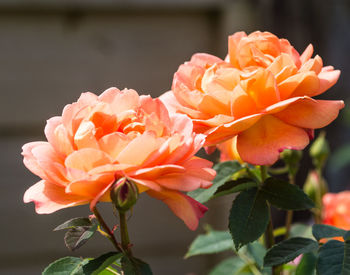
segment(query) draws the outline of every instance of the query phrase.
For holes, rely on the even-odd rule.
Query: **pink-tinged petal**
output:
[[[309,142],[309,138],[305,130],[300,128],[289,125],[271,115],[267,115],[262,118],[253,126],[238,135],[237,140],[237,150],[242,160],[251,164],[258,165],[271,165],[278,160],[280,152],[285,149],[291,149],[302,150]]]
[[[333,121],[339,114],[339,110],[344,107],[344,101],[320,100],[315,100],[308,98],[303,98],[289,105],[287,108],[280,112],[275,114],[275,116],[287,123],[298,127],[311,129],[315,129],[324,127]]]
[[[25,203],[34,202],[35,204],[36,212],[39,214],[49,214],[61,209],[74,206],[83,204],[88,203],[88,200],[84,197],[72,194],[65,193],[65,188],[52,183],[42,180],[37,183],[29,188],[25,193],[23,199]]]
[[[96,167],[111,163],[111,160],[109,156],[105,153],[103,151],[91,148],[86,148],[76,151],[67,157],[65,161],[65,165],[66,167],[80,170],[87,172],[91,170]]]
[[[34,147],[31,151],[38,164],[41,168],[44,171],[45,175],[42,179],[46,179],[50,182],[65,186],[67,181],[66,177],[66,173],[65,168],[63,164],[63,160],[59,156],[54,149],[48,142],[39,146]]]
[[[82,196],[88,198],[91,200],[101,193],[105,188],[115,181],[114,173],[110,173],[100,174],[93,175],[85,179],[78,180],[70,183],[65,189],[66,193],[71,193]]]
[[[86,121],[81,123],[74,136],[74,142],[77,147],[77,149],[90,148],[99,149],[99,146],[95,136],[96,131],[95,126],[91,121]]]
[[[89,92],[85,93],[82,93],[77,102],[70,104],[65,106],[62,115],[62,122],[71,137],[74,133],[76,129],[74,129],[74,125],[75,119],[78,113],[87,106],[92,106],[96,103],[98,98],[95,94]]]
[[[212,162],[205,159],[199,158],[197,157],[193,157],[193,158],[184,163],[184,168],[186,168],[186,173],[192,176],[195,176],[204,180],[208,182],[205,186],[201,186],[201,188],[207,188],[207,187],[212,185],[211,181],[215,178],[216,174],[216,170],[212,169],[213,164]]]
[[[311,71],[310,72],[298,73],[286,79],[277,85],[281,96],[281,100],[287,99],[290,97],[305,96],[309,96],[311,97],[318,93],[319,89],[319,80],[315,72]]]
[[[67,156],[72,153],[74,149],[72,141],[72,137],[70,136],[69,135],[67,130],[63,124],[60,124],[55,128],[53,140],[56,140],[51,142],[50,142],[54,147],[56,151],[60,152],[63,156]]]
[[[149,195],[164,202],[171,210],[176,216],[183,220],[189,229],[194,230],[198,227],[199,219],[204,215],[208,208],[196,201],[190,197],[185,195],[180,192],[167,190],[161,191],[163,192],[147,191]]]
[[[130,176],[136,178],[144,179],[157,180],[158,178],[168,174],[179,173],[183,173],[185,172],[185,168],[181,166],[168,164],[169,165],[164,165],[147,168],[145,168],[139,169],[132,173],[129,173]]]
[[[106,173],[125,174],[123,173],[130,171],[128,170],[133,170],[133,168],[136,168],[132,165],[126,164],[107,164],[99,166],[95,168],[94,168],[87,173],[90,175],[94,175],[99,174]]]
[[[332,66],[326,66],[322,68],[321,71],[321,72],[325,72],[334,71],[334,67]]]
[[[168,91],[159,97],[159,98],[164,104],[168,110],[170,114],[177,113],[187,114],[189,117],[194,118],[201,118],[206,117],[208,116],[204,114],[197,110],[190,108],[184,106],[179,103],[174,95],[173,91]]]
[[[158,192],[162,191],[163,189],[161,186],[154,181],[153,180],[141,179],[131,177],[127,177],[129,178],[138,184],[138,188],[140,193],[148,190],[151,189]]]
[[[237,32],[229,37],[228,40],[228,48],[229,58],[229,62],[236,67],[239,68],[239,63],[237,59],[237,53],[238,45],[242,38],[247,37],[246,33],[242,31],[241,32]]]
[[[290,45],[289,41],[286,39],[279,39],[281,50],[283,52],[289,54],[292,58],[294,62],[298,69],[301,65],[302,64],[301,62],[299,53],[296,51],[294,47]]]
[[[313,50],[313,45],[311,44],[309,44],[300,57],[300,60],[302,64],[305,64],[312,56],[314,49]]]
[[[302,66],[299,71],[300,72],[314,71],[317,75],[318,74],[321,72],[323,66],[323,62],[321,57],[317,55],[314,57],[316,58],[310,59],[304,64]]]
[[[180,191],[184,191],[186,192],[195,190],[199,188],[207,188],[211,186],[212,185],[211,181],[200,178],[196,175],[193,175],[193,176],[188,173],[184,173],[180,174],[176,173],[178,174],[171,174],[163,176],[159,178],[155,179],[155,182],[165,188]]]
[[[147,95],[149,96],[142,95],[144,96],[140,96],[140,104],[142,109],[148,114],[155,114],[158,120],[165,124],[165,125],[169,125],[170,124],[169,113],[167,109],[159,98],[153,99],[151,96]]]
[[[338,80],[340,76],[340,70],[335,70],[333,71],[325,71],[318,74],[318,77],[320,82],[319,93],[317,94],[320,94],[324,92],[333,86]]]
[[[191,138],[193,131],[193,125],[192,121],[188,116],[180,114],[174,114],[170,116],[170,128],[172,131],[172,136],[174,133],[178,133],[185,138]]]
[[[193,118],[193,122],[195,127],[195,132],[199,132],[202,133],[207,129],[231,122],[235,119],[231,116],[224,115],[220,114],[218,114],[211,118],[206,120],[194,119]]]
[[[128,144],[119,154],[116,159],[119,163],[128,164],[139,165],[143,164],[150,155],[161,146],[160,139],[158,139],[153,132],[146,132],[141,135],[137,137]]]
[[[213,64],[222,62],[222,59],[212,55],[204,53],[196,53],[198,54],[194,54],[191,59],[191,63],[195,64],[197,66],[205,68],[208,68],[213,65]]]
[[[135,109],[136,108],[140,105],[139,101],[139,97],[138,93],[134,90],[130,89],[125,89],[121,91],[119,89],[115,88],[109,88],[99,96],[99,100],[108,104],[113,112],[113,113],[118,114],[126,111]]]
[[[32,152],[32,150],[36,147],[48,144],[47,142],[32,142],[25,144],[22,148],[22,154],[24,158],[23,161],[25,166],[34,174],[40,177],[41,178],[45,178],[46,176],[45,172],[43,170],[38,163]]]
[[[225,140],[229,139],[233,137],[239,133],[253,126],[262,116],[262,114],[253,114],[255,115],[248,116],[223,125],[221,125],[207,132],[207,136],[205,144],[207,146],[214,145]]]
[[[109,134],[102,137],[99,141],[99,146],[101,150],[108,154],[109,154],[113,161],[116,159],[119,154],[128,144],[131,140],[128,136],[122,133],[118,132],[114,132],[114,133]]]
[[[269,66],[267,70],[271,71],[275,76],[277,84],[281,82],[290,76],[295,74],[297,72],[297,68],[293,60],[290,55],[283,53],[275,59]]]
[[[168,155],[168,157],[164,162],[164,164],[182,164],[191,158],[203,147],[205,140],[206,136],[201,134],[197,134],[197,135],[193,134],[192,138],[186,140]]]

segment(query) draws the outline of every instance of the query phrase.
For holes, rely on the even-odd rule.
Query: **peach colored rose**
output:
[[[310,44],[301,56],[287,41],[267,32],[255,32],[247,36],[244,32],[239,32],[229,37],[229,45],[228,54],[225,60],[208,54],[196,54],[192,56],[191,60],[180,66],[173,79],[172,91],[166,93],[160,97],[170,111],[186,114],[193,120],[195,132],[207,134],[206,146],[214,146],[235,137],[224,146],[228,149],[232,148],[236,152],[225,155],[233,155],[238,154],[243,161],[258,165],[271,165],[279,158],[279,152],[286,148],[302,150],[308,143],[314,129],[321,128],[327,125],[337,117],[339,111],[344,105],[343,101],[318,100],[311,98],[324,92],[336,83],[340,74],[340,70],[334,70],[332,66],[323,67],[322,59],[317,55],[312,59],[313,48]]]
[[[23,146],[24,163],[27,168],[42,179],[27,190],[24,196],[24,202],[35,202],[37,213],[51,213],[62,208],[89,203],[91,208],[99,201],[110,201],[109,189],[115,181],[123,177],[128,177],[137,183],[140,192],[147,192],[150,196],[162,200],[190,229],[194,230],[207,208],[181,192],[194,190],[198,188],[208,188],[215,175],[211,162],[194,156],[204,143],[205,135],[193,133],[192,121],[185,115],[170,115],[159,99],[153,99],[149,96],[140,96],[133,90],[110,88],[99,96],[91,93],[83,93],[76,102],[65,107],[61,116],[54,117],[48,120],[45,131],[48,142],[32,142]]]
[[[322,215],[323,217],[323,223],[341,228],[346,230],[350,230],[350,191],[345,191],[338,193],[328,193],[324,195],[322,199],[323,203]]]

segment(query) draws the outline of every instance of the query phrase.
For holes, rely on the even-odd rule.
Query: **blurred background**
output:
[[[227,51],[227,36],[237,31],[267,30],[281,37],[287,38],[300,53],[311,43],[326,65],[333,65],[342,71],[342,75],[336,86],[321,97],[329,99],[350,99],[350,32],[350,2],[346,0],[323,1],[319,0],[239,0],[231,1],[207,0],[0,0],[0,157],[1,191],[0,207],[2,215],[0,230],[1,245],[0,256],[0,274],[38,274],[51,262],[66,255],[97,256],[113,248],[108,241],[96,236],[77,252],[71,253],[64,247],[63,232],[52,232],[53,228],[69,218],[89,215],[88,207],[84,206],[63,210],[50,215],[35,215],[33,204],[24,204],[21,200],[26,189],[39,180],[22,165],[21,147],[24,143],[44,139],[43,130],[47,119],[60,114],[65,105],[76,100],[82,92],[89,91],[99,94],[111,86],[133,88],[141,94],[150,94],[155,97],[170,89],[173,74],[179,65],[190,58],[196,52],[210,53],[224,58]],[[204,274],[217,262],[215,257],[199,257],[183,260],[183,256],[194,237],[203,230],[203,225],[209,222],[219,229],[226,229],[229,204],[224,201],[214,201],[209,204],[212,208],[195,233],[191,232],[160,202],[143,196],[134,210],[129,227],[135,255],[149,263],[155,275]],[[349,172],[350,149],[346,145],[350,140],[350,114],[347,106],[336,121],[326,129],[331,148],[336,156],[327,167],[326,176],[331,186],[331,191],[339,191],[350,187]],[[110,224],[114,222],[109,207],[102,207],[102,212],[109,217]],[[306,175],[310,161],[306,158],[302,171]],[[222,213],[214,212],[220,206],[228,210]]]

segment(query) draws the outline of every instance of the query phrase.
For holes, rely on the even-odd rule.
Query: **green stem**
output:
[[[286,231],[284,239],[288,239],[290,234],[290,231],[292,223],[293,216],[293,212],[292,210],[288,210],[286,214],[286,219],[285,223]],[[290,184],[295,184],[295,175],[292,173],[290,171],[288,175]]]
[[[268,206],[269,220],[268,226],[265,232],[265,247],[268,249],[272,247],[275,244],[274,239],[273,230],[273,226],[271,212],[270,204],[267,201]]]
[[[94,214],[100,225],[104,230],[105,234],[106,232],[106,237],[111,241],[117,250],[117,251],[122,252],[122,247],[121,249],[120,245],[117,241],[113,233],[108,226],[102,217],[98,210],[96,206],[92,209],[92,211]]]
[[[132,253],[130,247],[130,243],[128,231],[127,226],[127,224],[125,212],[119,211],[120,225],[121,242],[123,250],[130,255],[132,255]]]
[[[267,166],[263,165],[260,166],[261,176],[262,182],[264,182],[268,176],[267,170]]]

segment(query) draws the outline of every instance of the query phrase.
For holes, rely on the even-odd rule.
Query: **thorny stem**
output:
[[[106,223],[105,222],[98,210],[96,206],[92,209],[92,211],[94,214],[100,225],[101,225],[104,230],[106,234],[106,237],[112,242],[115,247],[119,252],[123,252],[122,248],[121,248],[119,243],[117,241],[113,233]]]
[[[120,230],[122,247],[124,251],[130,255],[132,255],[131,249],[130,246],[129,233],[128,235],[127,222],[125,212],[119,211],[120,225]]]
[[[293,212],[292,210],[288,210],[286,215],[286,219],[285,224],[286,232],[284,238],[284,239],[288,239],[289,235],[290,235],[290,231],[293,217]],[[292,173],[290,171],[288,175],[289,179],[289,183],[294,185],[295,183],[295,175]]]

